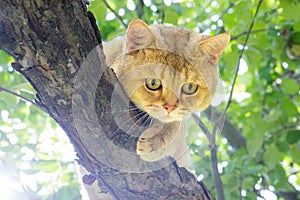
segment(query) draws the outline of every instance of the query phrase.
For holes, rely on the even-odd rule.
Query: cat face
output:
[[[193,112],[205,109],[210,104],[211,95],[207,86],[200,73],[198,73],[196,68],[189,63],[182,57],[171,52],[155,49],[142,49],[144,50],[133,51],[127,54],[126,57],[122,61],[124,73],[120,78],[123,87],[132,101],[134,102],[136,106],[145,111],[151,116],[163,122],[181,121],[189,116]]]
[[[209,105],[218,81],[218,74],[217,61],[221,53],[229,40],[229,35],[225,34],[220,36],[211,37],[200,35],[184,29],[164,26],[148,27],[142,20],[134,20],[129,25],[126,36],[124,54],[120,57],[112,64],[123,87],[127,94],[137,107],[145,111],[151,116],[163,122],[167,122],[180,121],[189,116],[193,112],[204,110]]]

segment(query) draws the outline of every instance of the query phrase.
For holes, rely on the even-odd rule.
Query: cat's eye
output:
[[[195,93],[197,91],[198,87],[198,85],[194,83],[190,82],[186,83],[182,86],[182,89],[183,93],[188,94],[186,95],[191,95]]]
[[[150,78],[146,78],[145,80],[145,84],[148,89],[151,90],[157,90],[161,88],[162,84],[160,79]]]

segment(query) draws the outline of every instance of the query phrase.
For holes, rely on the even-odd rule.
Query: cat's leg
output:
[[[171,156],[175,158],[177,163],[180,167],[184,167],[189,170],[194,169],[194,168],[193,164],[191,160],[189,148],[187,142],[186,143],[185,138],[180,138],[180,139],[177,151],[173,154]]]
[[[151,162],[156,161],[164,157],[172,155],[177,151],[178,146],[181,139],[177,139],[179,135],[182,135],[182,122],[170,122],[172,123],[158,124],[153,125],[142,133],[137,143],[137,154],[139,154],[143,160]],[[183,139],[185,137],[180,137]]]

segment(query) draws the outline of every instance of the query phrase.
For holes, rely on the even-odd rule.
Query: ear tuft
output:
[[[199,45],[212,56],[212,60],[214,64],[216,64],[221,54],[227,45],[230,40],[230,34],[228,33],[224,33],[216,36],[210,37],[204,40],[199,42]]]
[[[127,29],[126,38],[126,48],[127,52],[138,49],[145,48],[149,47],[154,44],[155,40],[156,39],[149,26],[143,21],[139,19],[135,19],[131,21]]]

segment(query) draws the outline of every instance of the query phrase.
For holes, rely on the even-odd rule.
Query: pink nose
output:
[[[169,113],[176,109],[177,106],[175,105],[169,104],[165,104],[163,107],[165,108],[168,113]]]

